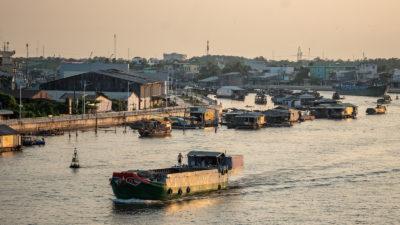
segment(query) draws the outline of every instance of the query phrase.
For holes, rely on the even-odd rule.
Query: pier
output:
[[[132,122],[143,119],[150,119],[155,117],[184,116],[185,112],[188,112],[186,107],[171,107],[167,108],[151,109],[145,110],[133,111],[100,113],[96,114],[72,115],[66,115],[51,117],[32,118],[16,119],[2,121],[2,123],[7,125],[21,133],[35,133],[41,131],[63,130],[63,131],[92,128],[122,125],[128,122]]]

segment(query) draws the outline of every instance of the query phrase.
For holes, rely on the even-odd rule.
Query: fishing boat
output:
[[[385,114],[387,110],[385,106],[381,105],[378,105],[374,108],[367,108],[366,113],[369,115],[384,114]]]
[[[156,119],[144,120],[142,121],[143,125],[143,127],[139,128],[138,131],[141,137],[158,137],[167,136],[171,134],[172,128],[170,120],[167,118],[163,118],[165,119]]]
[[[386,93],[388,89],[388,85],[384,84],[376,83],[370,83],[350,82],[345,82],[347,83],[343,83],[333,86],[333,87],[336,92],[341,95],[347,95],[364,96],[368,96],[377,97],[382,96]]]
[[[155,200],[167,200],[200,193],[225,189],[228,187],[228,179],[233,169],[243,167],[243,157],[239,155],[228,156],[224,153],[220,152],[198,151],[192,151],[187,154],[187,165],[178,165],[167,168],[146,170],[130,170],[122,172],[114,172],[110,179],[110,183],[114,194],[118,199],[132,199]]]
[[[75,147],[74,152],[71,162],[70,167],[71,168],[80,168],[78,156],[77,150]]]

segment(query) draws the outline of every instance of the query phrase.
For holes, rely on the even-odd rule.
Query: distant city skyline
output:
[[[91,55],[110,57],[114,50],[114,34],[117,34],[117,58],[125,58],[137,56],[162,58],[163,53],[177,52],[186,54],[190,57],[206,55],[207,40],[210,40],[210,55],[232,55],[250,57],[262,56],[268,59],[284,59],[295,60],[299,45],[303,51],[303,58],[323,57],[333,59],[361,59],[364,53],[367,58],[383,58],[400,57],[400,21],[398,14],[400,10],[400,1],[394,0],[252,0],[245,1],[239,0],[150,0],[146,1],[126,0],[109,1],[105,0],[2,0],[2,12],[0,16],[0,43],[10,41],[10,48],[15,49],[18,56],[26,56],[25,44],[29,43],[30,56],[41,56],[44,50],[46,56],[60,55],[69,58],[87,58]]]

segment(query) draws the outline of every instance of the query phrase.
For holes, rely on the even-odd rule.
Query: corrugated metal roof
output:
[[[2,124],[0,124],[0,136],[3,135],[11,135],[18,134],[18,132],[10,127],[6,125]]]
[[[219,152],[203,151],[191,151],[186,155],[188,156],[205,157],[218,157],[224,154],[225,153]]]

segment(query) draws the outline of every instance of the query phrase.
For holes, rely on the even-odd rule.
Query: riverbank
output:
[[[75,115],[65,115],[53,117],[30,118],[6,120],[0,122],[7,125],[21,133],[36,133],[46,131],[60,130],[61,131],[84,129],[90,128],[122,125],[128,122],[132,122],[144,119],[150,119],[155,117],[184,116],[187,108],[185,107],[171,107],[169,108],[165,108],[144,110],[128,112],[112,112],[95,114]]]
[[[247,89],[279,89],[298,90],[306,90],[325,91],[333,91],[333,90],[332,86],[328,86],[310,85],[304,85],[306,86],[298,85],[252,85],[250,86],[246,86]],[[389,88],[389,93],[396,93],[396,94],[400,93],[400,88]]]

